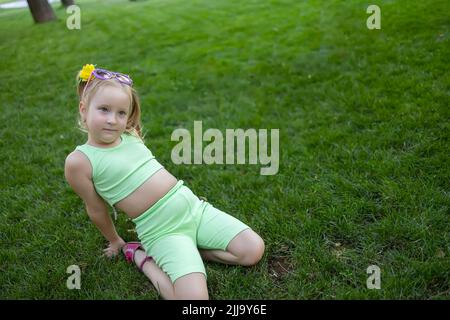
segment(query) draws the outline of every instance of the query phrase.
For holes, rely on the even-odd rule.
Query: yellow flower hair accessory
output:
[[[89,78],[91,74],[95,69],[95,66],[92,64],[85,64],[79,74],[79,79],[80,77],[81,81],[88,81]]]

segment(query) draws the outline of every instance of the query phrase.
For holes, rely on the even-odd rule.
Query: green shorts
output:
[[[225,250],[232,239],[241,232],[249,227],[237,219],[215,208],[207,202],[198,198],[189,188],[183,185],[183,181],[179,180],[173,188],[150,208],[132,221],[136,224],[137,234],[147,254],[152,257],[160,268],[167,273],[173,283],[180,277],[190,273],[197,272],[206,273],[198,248],[203,249],[216,249]]]

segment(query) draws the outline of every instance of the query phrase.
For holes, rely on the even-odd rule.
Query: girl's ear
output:
[[[80,101],[79,106],[79,110],[81,118],[83,121],[84,122],[86,118],[86,111],[87,113],[86,107],[83,101]]]

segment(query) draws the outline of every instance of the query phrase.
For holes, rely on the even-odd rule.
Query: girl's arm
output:
[[[103,199],[96,193],[91,177],[92,168],[89,161],[84,154],[78,151],[74,151],[66,158],[65,165],[65,177],[72,188],[80,197],[84,201],[88,215],[91,220],[106,239],[110,242],[111,251],[119,250],[125,243],[121,237],[117,233],[111,218],[108,212],[108,209]]]

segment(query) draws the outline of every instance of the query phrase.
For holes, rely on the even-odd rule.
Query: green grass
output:
[[[65,10],[54,4],[59,21],[35,26],[28,10],[0,10],[1,121],[0,140],[2,169],[0,175],[0,299],[158,299],[156,292],[142,274],[121,259],[110,261],[100,257],[105,242],[88,218],[81,201],[64,180],[64,159],[85,138],[76,128],[77,102],[74,79],[76,73],[85,62],[131,74],[142,99],[146,143],[162,164],[200,196],[252,226],[266,240],[266,253],[258,266],[247,268],[206,263],[211,299],[448,299],[450,295],[449,144],[449,68],[450,6],[448,0],[377,1],[382,13],[381,31],[366,29],[368,1],[140,1],[77,1],[82,10],[81,30],[67,30]],[[180,126],[193,131],[193,120],[203,120],[203,128],[233,128],[280,129],[280,170],[276,176],[259,176],[260,165],[174,165],[169,157],[175,142],[170,141],[171,132]],[[81,290],[66,289],[66,268],[74,263],[82,267]],[[367,266],[375,264],[381,268],[381,290],[366,289]],[[116,227],[125,240],[136,240],[132,223],[121,213]]]

